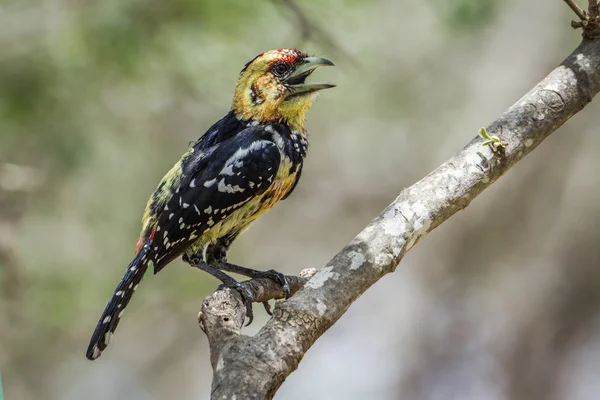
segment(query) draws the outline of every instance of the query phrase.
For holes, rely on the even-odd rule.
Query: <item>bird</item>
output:
[[[319,67],[335,65],[328,59],[312,56],[292,48],[282,48],[261,53],[246,64],[239,74],[230,111],[194,142],[185,153],[165,175],[148,201],[142,219],[142,230],[135,249],[135,255],[110,299],[94,330],[85,356],[91,360],[97,359],[108,345],[131,298],[148,268],[153,268],[155,274],[178,257],[193,267],[203,270],[222,282],[218,289],[231,288],[239,291],[245,304],[248,324],[252,322],[252,294],[246,287],[225,272],[231,272],[252,278],[270,278],[279,283],[287,298],[291,294],[284,275],[274,270],[261,271],[229,263],[226,253],[234,241],[258,218],[281,200],[286,199],[294,190],[299,181],[308,147],[307,132],[305,128],[306,114],[317,92],[336,86],[329,83],[307,83],[305,79]]]

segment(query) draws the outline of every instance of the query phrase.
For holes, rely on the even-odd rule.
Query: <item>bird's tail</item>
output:
[[[147,258],[150,247],[150,241],[142,247],[128,267],[126,272],[109,301],[98,323],[92,336],[87,350],[86,357],[90,360],[94,360],[100,356],[102,352],[108,345],[112,336],[116,330],[125,308],[128,304],[133,294],[144,275],[148,266],[148,262]]]

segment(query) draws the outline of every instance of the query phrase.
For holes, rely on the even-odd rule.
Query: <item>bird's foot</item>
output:
[[[267,278],[272,280],[279,284],[281,287],[286,299],[291,296],[291,292],[289,286],[287,282],[284,274],[271,269],[267,271],[260,271],[225,262],[221,262],[218,264],[220,269],[231,272],[236,273],[248,277],[256,279],[257,278]]]
[[[288,284],[284,274],[273,270],[266,271],[258,271],[254,278],[267,278],[272,280],[278,283],[281,287],[287,300],[291,296],[291,292]],[[268,315],[272,315],[271,307],[267,300],[263,304],[264,308]]]
[[[274,270],[260,271],[237,265],[226,262],[219,262],[218,266],[219,269],[231,272],[255,279],[258,278],[267,278],[274,281],[280,285],[286,299],[291,296],[291,291],[284,274],[281,273]],[[271,308],[267,302],[262,303],[263,304],[267,313],[272,316]]]
[[[242,283],[238,282],[233,279],[229,280],[230,279],[223,281],[223,283],[217,287],[217,290],[222,290],[228,288],[236,290],[241,296],[246,308],[246,316],[248,319],[248,323],[244,326],[249,326],[253,320],[253,310],[252,306],[253,300],[253,295],[246,285]]]
[[[273,315],[271,309],[271,307],[268,301],[265,301],[261,304],[263,304],[264,308],[268,315],[272,316]]]
[[[272,280],[276,282],[280,285],[282,290],[284,293],[286,300],[291,296],[291,292],[288,284],[284,274],[271,269],[267,271],[259,271],[254,278],[267,278]],[[269,312],[269,310],[266,311]]]

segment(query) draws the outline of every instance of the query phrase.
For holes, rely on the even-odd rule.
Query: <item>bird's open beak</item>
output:
[[[334,66],[334,63],[324,58],[314,57],[306,57],[301,64],[296,67],[294,71],[290,74],[286,80],[286,85],[289,90],[289,95],[285,98],[287,99],[301,95],[307,94],[326,89],[335,87],[337,85],[326,83],[305,83],[305,79],[316,69],[323,66]]]

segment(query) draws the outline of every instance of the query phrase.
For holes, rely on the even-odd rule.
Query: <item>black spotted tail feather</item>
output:
[[[96,327],[91,339],[87,350],[86,357],[91,360],[97,359],[108,345],[120,321],[122,315],[138,285],[142,279],[147,269],[148,265],[147,257],[150,247],[149,241],[142,247],[128,267],[126,272],[109,301]]]

